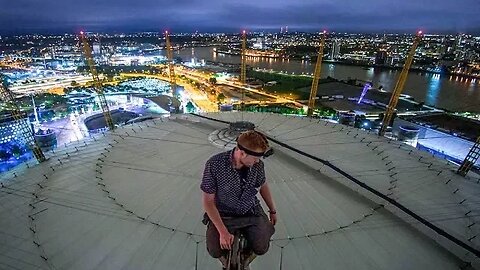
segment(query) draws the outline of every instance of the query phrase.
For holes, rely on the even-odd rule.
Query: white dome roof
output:
[[[23,165],[3,175],[0,197],[0,268],[25,269],[220,269],[220,263],[209,256],[205,247],[205,226],[200,222],[203,214],[199,186],[205,161],[212,155],[233,146],[226,124],[191,115],[179,115],[171,118],[138,123],[56,150],[46,163]],[[272,143],[277,153],[265,160],[266,175],[279,213],[279,219],[269,252],[253,261],[252,269],[279,269],[280,263],[283,269],[458,269],[466,260],[478,267],[478,258],[435,233],[388,203],[350,181],[327,166]],[[447,163],[415,149],[357,129],[306,118],[259,113],[214,113],[206,116],[229,122],[243,120],[254,122],[259,130],[279,141],[327,161],[373,188],[397,201],[411,210],[474,248],[478,249],[480,238],[471,238],[479,233],[478,196],[480,188],[477,179],[458,177]]]

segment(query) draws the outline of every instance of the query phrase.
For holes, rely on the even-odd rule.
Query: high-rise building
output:
[[[100,42],[94,42],[92,46],[93,48],[93,54],[96,55],[100,55],[101,53],[101,46]]]
[[[332,47],[330,53],[330,59],[333,60],[337,58],[338,58],[340,51],[340,44],[338,40],[336,39],[334,39],[332,45]]]
[[[260,38],[257,38],[255,43],[253,44],[253,48],[258,49],[264,49],[265,47],[265,43],[263,38],[259,37]]]
[[[376,54],[375,61],[375,65],[385,65],[387,62],[387,56],[388,56],[387,52],[384,48],[380,48],[377,52]]]

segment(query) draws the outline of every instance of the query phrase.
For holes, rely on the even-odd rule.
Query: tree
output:
[[[74,81],[72,81],[71,84],[72,87],[78,86],[78,82]]]
[[[217,83],[217,79],[215,77],[211,77],[210,79],[209,77],[209,81],[210,83],[215,85]]]
[[[0,149],[0,161],[5,161],[11,158],[12,156],[13,155],[6,150],[8,149],[2,149],[4,148]]]
[[[22,148],[18,145],[17,144],[13,144],[11,147],[11,152],[13,156],[17,158],[21,156],[23,152]]]
[[[222,93],[220,93],[217,97],[217,99],[219,103],[223,103],[224,99],[225,101],[226,96]]]
[[[364,115],[357,115],[356,114],[355,119],[354,127],[358,128],[362,128],[363,126],[366,121],[366,116]]]
[[[195,112],[195,107],[191,101],[189,101],[186,106],[187,112]]]

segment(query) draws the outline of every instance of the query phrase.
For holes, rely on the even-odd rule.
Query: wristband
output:
[[[274,210],[269,210],[268,212],[271,214],[276,214],[278,213]]]

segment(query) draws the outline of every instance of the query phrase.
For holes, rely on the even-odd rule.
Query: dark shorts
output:
[[[268,251],[271,237],[274,234],[275,230],[269,219],[261,207],[259,209],[258,214],[250,216],[240,217],[221,217],[230,234],[235,234],[238,230],[244,235],[247,241],[247,245],[251,251],[252,251],[257,255],[263,255]],[[212,257],[217,258],[227,255],[228,251],[221,249],[220,244],[219,234],[215,226],[210,222],[207,223],[206,242],[208,252]]]

